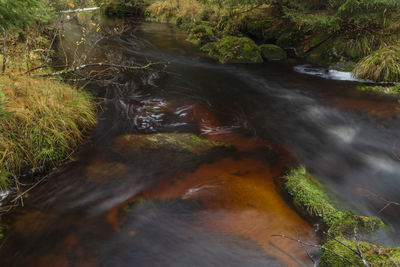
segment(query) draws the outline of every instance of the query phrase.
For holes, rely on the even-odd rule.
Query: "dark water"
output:
[[[45,183],[31,192],[25,201],[25,207],[15,210],[7,219],[11,225],[0,253],[0,266],[283,266],[299,266],[285,252],[310,265],[303,249],[293,242],[270,237],[274,234],[299,235],[304,241],[319,242],[312,227],[291,209],[277,191],[274,181],[286,167],[292,164],[303,164],[316,175],[329,191],[360,214],[379,216],[394,229],[395,233],[379,241],[386,243],[400,245],[397,233],[400,228],[400,207],[392,204],[383,209],[388,201],[400,202],[400,147],[398,143],[400,124],[398,100],[390,97],[377,97],[358,92],[354,81],[337,81],[295,72],[296,61],[252,65],[220,65],[184,40],[187,36],[168,25],[145,22],[100,22],[101,30],[91,24],[91,18],[81,17],[65,23],[65,38],[60,44],[61,57],[65,56],[71,64],[75,55],[85,55],[80,59],[85,62],[111,61],[120,64],[144,64],[149,61],[169,63],[165,70],[160,64],[144,71],[103,74],[102,80],[87,85],[95,96],[104,99],[92,143],[84,146],[73,162],[53,173]],[[149,133],[193,133],[207,139],[229,142],[235,146],[234,151],[217,151],[195,156],[166,150],[125,153],[118,149],[131,144],[116,144],[120,135]],[[75,47],[83,34],[87,43]]]

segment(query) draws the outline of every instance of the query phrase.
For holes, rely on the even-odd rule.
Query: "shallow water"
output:
[[[103,22],[101,31],[92,30],[86,44],[74,49],[59,49],[72,62],[72,54],[81,53],[91,62],[110,60],[122,64],[153,62],[169,62],[166,71],[159,67],[134,73],[122,72],[87,86],[95,95],[105,99],[100,112],[93,142],[84,146],[71,163],[51,174],[48,180],[29,194],[24,207],[16,210],[7,219],[11,226],[0,252],[0,266],[222,266],[299,266],[288,254],[307,264],[311,264],[303,248],[294,242],[271,236],[275,234],[283,234],[316,243],[318,239],[312,226],[294,212],[279,193],[275,183],[286,167],[302,163],[314,173],[329,191],[360,214],[380,216],[397,231],[400,227],[399,207],[393,204],[381,211],[386,204],[379,196],[391,201],[400,202],[400,146],[397,142],[400,124],[398,99],[367,95],[356,90],[357,82],[332,80],[296,72],[293,68],[300,64],[295,61],[254,65],[221,65],[201,53],[198,48],[185,41],[186,35],[169,25],[145,22]],[[207,139],[231,143],[236,149],[209,152],[202,156],[163,150],[129,150],[132,145],[118,142],[123,134],[192,133]],[[66,21],[64,38],[60,44],[67,48],[81,39],[83,26],[93,18],[83,17]],[[398,234],[380,240],[385,243],[400,245]]]

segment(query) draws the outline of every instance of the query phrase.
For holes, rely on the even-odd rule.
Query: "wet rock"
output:
[[[207,44],[201,48],[201,50],[207,52],[212,56],[219,60],[222,63],[259,63],[263,62],[260,50],[256,43],[250,39],[246,37],[241,37],[227,36],[216,42],[212,42]]]
[[[121,136],[116,139],[114,143],[115,145],[115,149],[123,154],[130,154],[144,151],[145,150],[149,151],[160,150],[182,153],[189,153],[199,155],[214,149],[231,147],[231,145],[225,143],[204,139],[192,134],[182,133],[158,133],[160,134],[138,135],[133,134]]]
[[[265,60],[272,61],[278,61],[283,60],[287,58],[287,53],[283,49],[276,45],[272,44],[264,44],[260,46],[260,48],[262,56]]]

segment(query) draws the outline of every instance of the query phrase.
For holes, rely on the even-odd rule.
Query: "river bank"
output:
[[[303,247],[295,241],[283,237],[300,237],[302,241],[317,244],[313,218],[318,217],[320,229],[331,232],[335,238],[357,250],[357,242],[353,240],[354,228],[359,232],[360,248],[368,261],[392,265],[388,260],[397,259],[398,250],[363,242],[365,230],[372,231],[382,226],[382,221],[372,217],[359,217],[347,211],[358,187],[364,187],[386,196],[385,191],[395,187],[395,182],[385,183],[382,169],[394,170],[397,164],[382,156],[393,152],[393,141],[397,140],[396,113],[394,100],[369,98],[355,89],[360,83],[326,80],[293,71],[293,66],[284,62],[272,62],[256,65],[223,65],[206,58],[197,47],[185,42],[186,34],[164,24],[129,21],[131,28],[117,20],[100,25],[89,15],[82,15],[66,22],[65,45],[76,44],[88,60],[87,64],[106,61],[121,65],[150,62],[169,62],[167,71],[155,69],[135,73],[123,68],[91,83],[89,89],[104,100],[92,144],[86,146],[74,162],[52,173],[48,182],[33,190],[25,197],[25,206],[7,217],[10,227],[7,238],[0,251],[0,263],[5,265],[60,266],[71,263],[83,266],[116,265],[129,266],[133,264],[148,265],[171,263],[175,266],[199,265],[276,266],[296,264],[283,250],[305,262],[311,262]],[[322,240],[323,245],[358,264],[364,264],[358,254],[334,240]],[[372,207],[365,202],[356,208],[358,214],[381,216],[393,224],[388,215],[396,216],[396,210]],[[323,257],[326,266],[346,265],[342,258],[326,253]],[[310,168],[317,178],[313,178],[301,168],[290,171],[282,179],[284,167],[295,166],[300,162]],[[338,207],[330,197],[336,188],[340,198]],[[333,102],[338,100],[353,103],[346,109]],[[371,102],[363,109],[356,107],[364,101]],[[377,106],[382,111],[375,115],[370,109]],[[372,181],[379,176],[380,189]],[[311,253],[318,260],[318,250]],[[77,50],[66,51],[73,56]],[[289,152],[281,152],[284,146]],[[339,219],[347,219],[342,225]]]
[[[346,4],[340,7],[326,6],[315,7],[291,1],[286,4],[271,3],[267,4],[262,1],[257,1],[252,4],[231,2],[227,2],[222,5],[212,1],[181,0],[177,1],[166,0],[164,1],[150,1],[143,5],[146,10],[144,14],[149,18],[161,22],[169,22],[188,32],[188,41],[200,46],[212,56],[223,63],[257,63],[267,61],[285,60],[288,56],[301,58],[310,63],[321,66],[342,71],[350,71],[356,77],[375,82],[390,82],[394,83],[399,81],[397,43],[399,32],[397,25],[397,15],[391,15],[398,6],[394,6],[390,14],[386,13],[385,5],[390,3],[380,3],[373,9],[369,9],[368,4],[360,3],[356,12],[364,12],[365,17],[359,21],[348,15],[340,14],[347,12],[347,8],[352,9]],[[369,87],[370,91],[385,94],[386,90]],[[390,91],[398,94],[394,86]],[[368,26],[373,27],[375,31],[369,31]],[[388,53],[397,57],[391,59]],[[381,20],[382,12],[386,18]],[[359,27],[359,23],[365,23]]]
[[[1,189],[17,193],[22,183],[31,182],[20,177],[31,177],[44,174],[69,158],[87,133],[95,124],[95,104],[90,94],[75,86],[64,82],[59,78],[48,79],[40,76],[53,70],[49,65],[51,51],[49,47],[52,38],[45,34],[39,34],[33,37],[25,36],[30,42],[28,51],[26,43],[18,41],[18,36],[10,35],[6,41],[8,47],[6,71],[0,75],[0,179]]]

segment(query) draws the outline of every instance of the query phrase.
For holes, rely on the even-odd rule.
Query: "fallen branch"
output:
[[[105,67],[116,68],[124,70],[141,70],[146,69],[154,65],[167,64],[166,62],[161,62],[151,63],[151,62],[147,64],[142,66],[132,66],[122,65],[107,63],[93,63],[81,65],[70,69],[57,72],[35,75],[38,77],[47,77],[60,76],[77,72],[78,71],[91,67]]]
[[[393,205],[398,206],[400,206],[400,203],[388,200],[379,195],[368,190],[364,188],[360,188],[357,190],[359,195],[363,195],[364,196],[369,197],[369,196],[382,201],[385,203],[385,206],[378,211],[378,215],[379,214],[389,207],[389,206]]]
[[[357,248],[359,257],[361,258],[363,263],[365,267],[370,267],[362,252],[360,245],[360,243],[358,239],[357,227],[354,228],[355,239],[357,242]]]
[[[294,261],[299,264],[299,265],[303,267],[307,267],[307,265],[306,265],[299,260],[297,258],[290,254],[286,251],[280,248],[273,243],[271,242],[268,243],[273,247],[278,250],[285,255],[289,257]]]

